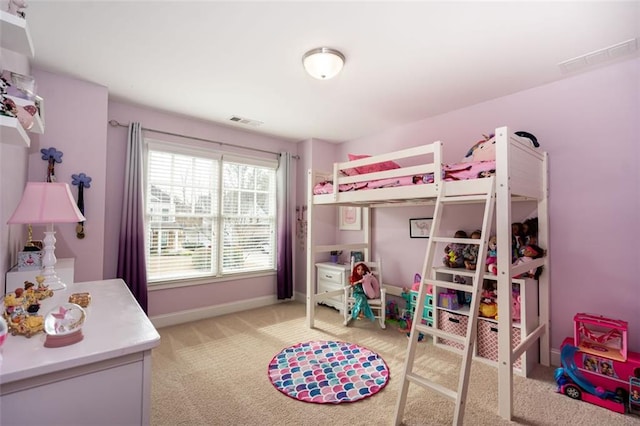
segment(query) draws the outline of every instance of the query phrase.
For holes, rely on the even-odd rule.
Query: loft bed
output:
[[[438,195],[472,195],[486,192],[487,184],[491,179],[462,177],[449,173],[461,169],[461,164],[442,165],[443,143],[438,142],[350,161],[334,163],[331,172],[308,171],[307,204],[307,303],[306,320],[308,327],[313,328],[315,309],[318,303],[340,295],[340,291],[318,293],[314,263],[328,259],[328,252],[343,250],[361,250],[366,260],[370,260],[371,248],[370,209],[375,207],[429,205],[434,204]],[[479,177],[488,174],[495,175],[495,229],[498,247],[512,247],[512,205],[514,201],[527,200],[536,202],[538,222],[538,245],[547,248],[549,231],[548,210],[548,155],[532,145],[532,140],[517,135],[506,127],[495,129],[495,160],[490,173],[478,172]],[[513,390],[513,362],[530,347],[539,341],[540,364],[550,366],[549,293],[548,248],[547,256],[520,266],[512,266],[510,250],[498,250],[498,270],[506,272],[497,274],[498,306],[511,306],[511,278],[538,266],[545,266],[538,279],[539,325],[511,351],[512,319],[510,313],[500,314],[498,321],[498,386],[499,416],[510,420],[512,416]],[[362,206],[362,241],[354,244],[316,244],[314,211],[318,206]],[[383,170],[376,166],[387,162],[408,164],[402,167]],[[387,286],[387,294],[400,295],[401,289],[393,290]],[[359,174],[348,173],[357,167]]]

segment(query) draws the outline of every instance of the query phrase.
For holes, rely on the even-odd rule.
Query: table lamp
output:
[[[55,223],[73,223],[85,221],[86,219],[79,210],[71,193],[69,185],[65,183],[49,182],[27,182],[22,198],[13,214],[7,222],[9,224],[47,224],[45,233],[42,263],[43,269],[41,274],[45,277],[44,284],[52,290],[63,290],[66,286],[57,276],[54,268],[57,261],[55,254],[55,232],[53,227]]]

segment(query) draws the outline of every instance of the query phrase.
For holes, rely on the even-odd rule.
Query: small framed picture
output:
[[[350,259],[353,258],[354,262],[354,264],[358,262],[363,262],[364,260],[364,255],[362,251],[351,251],[350,254]]]
[[[429,238],[433,218],[413,218],[409,219],[410,229],[410,238]]]
[[[361,207],[345,207],[341,206],[339,209],[339,230],[361,230]]]
[[[17,266],[19,271],[26,270],[37,270],[42,268],[42,263],[43,251],[19,251],[18,254],[18,262]]]

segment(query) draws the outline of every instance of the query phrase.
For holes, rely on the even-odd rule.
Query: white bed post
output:
[[[509,162],[510,152],[509,133],[506,127],[496,128],[496,210],[497,257],[498,275],[497,280],[498,306],[511,306],[511,297],[512,293],[511,286],[511,248],[512,244],[511,235],[512,228],[511,207],[511,196]],[[499,313],[498,342],[498,410],[501,417],[508,420],[512,419],[513,393],[513,381],[511,336],[512,332],[512,316],[511,309],[501,309]]]
[[[306,270],[307,274],[306,303],[306,311],[307,325],[310,329],[314,327],[315,300],[316,287],[315,278],[316,278],[314,265],[315,263],[315,250],[313,232],[313,213],[314,209],[313,202],[313,195],[314,179],[312,170],[308,169],[307,188],[307,251],[307,266]]]
[[[364,243],[366,246],[364,255],[365,261],[372,261],[371,254],[372,256],[371,249],[371,208],[367,207],[363,207],[361,212],[363,231]]]
[[[549,184],[548,155],[545,151],[542,166],[542,197],[538,202],[537,206],[538,224],[538,245],[543,248],[546,248],[545,263],[542,273],[539,278],[538,282],[539,290],[539,325],[545,324],[545,331],[540,337],[540,364],[550,367],[550,279],[549,262],[550,256],[548,198]]]

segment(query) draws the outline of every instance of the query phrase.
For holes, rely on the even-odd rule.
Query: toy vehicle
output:
[[[562,367],[555,370],[555,379],[558,385],[558,392],[562,393],[573,399],[582,400],[624,414],[625,412],[624,396],[612,391],[607,390],[602,387],[593,385],[580,371],[576,365],[575,360],[575,355],[578,351],[577,347],[567,344],[562,347],[561,356]]]

